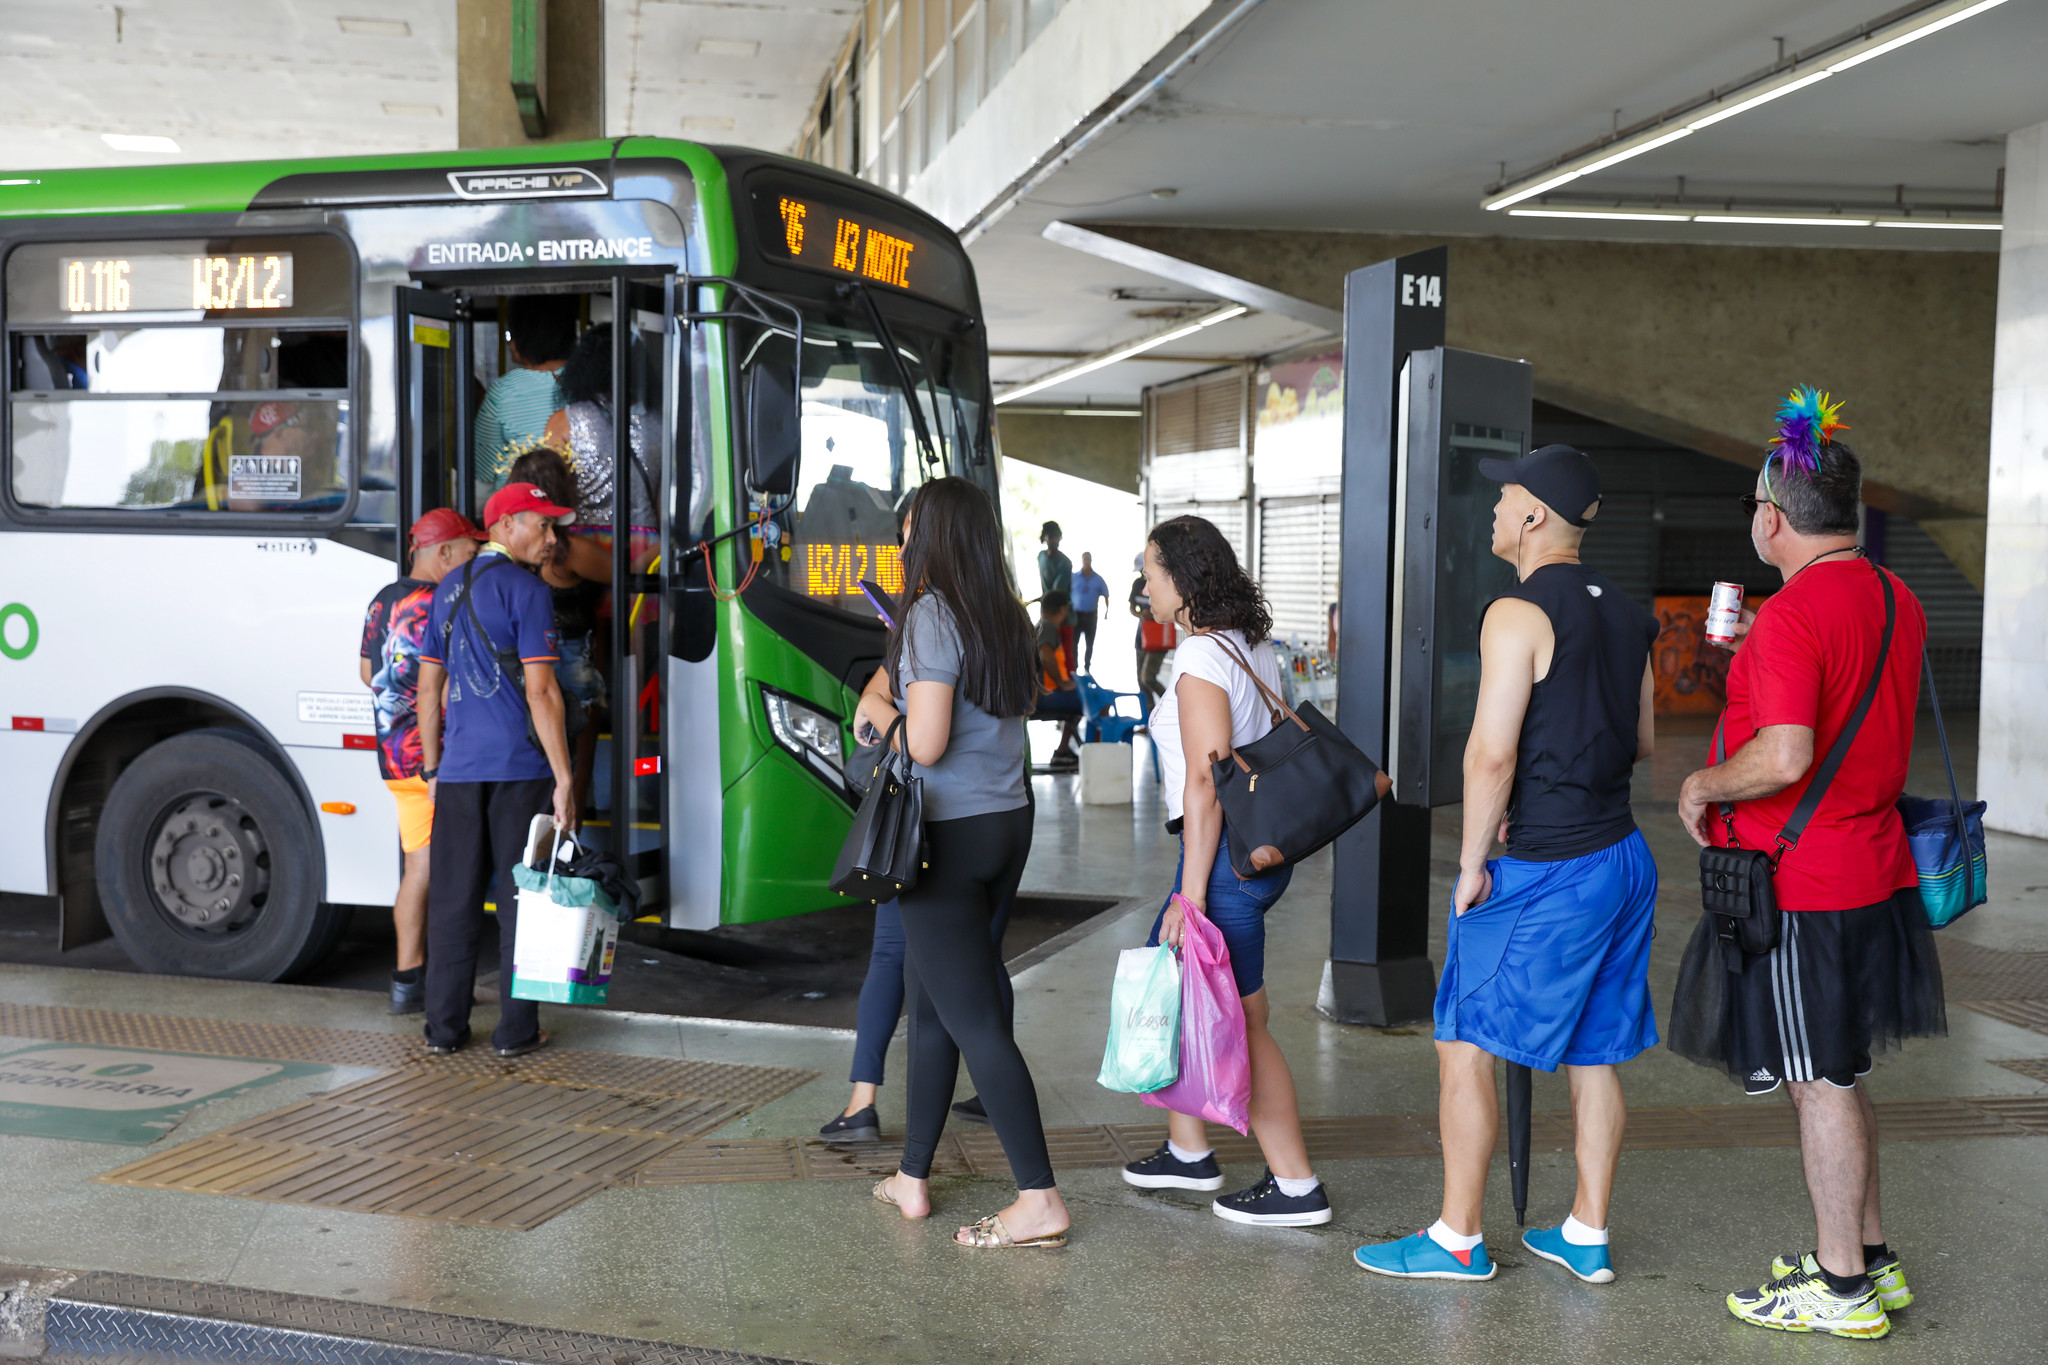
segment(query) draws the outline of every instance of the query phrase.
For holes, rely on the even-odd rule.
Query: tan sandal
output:
[[[963,1241],[956,1235],[956,1244],[973,1249],[1058,1249],[1068,1244],[1069,1230],[1063,1229],[1057,1232],[1020,1240],[1013,1238],[998,1215],[990,1215],[980,1220],[969,1228],[963,1229],[969,1236]]]
[[[898,1209],[906,1221],[917,1221],[921,1220],[903,1212],[901,1203],[889,1192],[889,1185],[895,1176],[891,1175],[876,1183],[872,1188],[872,1196],[877,1201]],[[930,1217],[929,1212],[921,1217]]]

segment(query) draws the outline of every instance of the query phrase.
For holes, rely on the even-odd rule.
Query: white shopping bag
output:
[[[514,872],[519,882],[512,997],[560,1003],[604,1004],[615,954],[619,920],[594,894],[586,879],[558,877],[558,867],[577,852],[573,838],[565,832],[556,838],[544,880],[527,864]]]

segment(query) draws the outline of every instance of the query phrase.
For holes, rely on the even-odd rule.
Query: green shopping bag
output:
[[[1178,1078],[1181,992],[1180,965],[1171,947],[1161,946],[1123,950],[1119,957],[1112,988],[1111,1023],[1098,1083],[1111,1090],[1147,1094],[1172,1084]]]

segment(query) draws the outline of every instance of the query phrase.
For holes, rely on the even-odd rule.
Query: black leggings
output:
[[[1029,854],[1034,814],[1029,804],[1011,811],[928,823],[929,862],[915,888],[898,897],[907,949],[903,978],[909,996],[907,1134],[900,1168],[905,1175],[927,1179],[953,1096],[962,1054],[1021,1191],[1055,1187],[1033,1080],[1008,1026],[1001,983],[1005,974],[999,947],[991,943],[991,923],[997,912],[1008,913]]]

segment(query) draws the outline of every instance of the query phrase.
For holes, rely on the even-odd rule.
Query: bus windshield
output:
[[[898,527],[911,495],[925,480],[948,474],[964,475],[990,487],[994,463],[983,443],[984,363],[978,347],[963,338],[942,338],[892,322],[886,327],[897,349],[894,360],[865,319],[807,317],[802,358],[801,454],[795,495],[775,514],[777,532],[789,554],[768,556],[763,569],[772,582],[864,617],[877,614],[860,585],[866,578],[894,597],[902,588]]]

